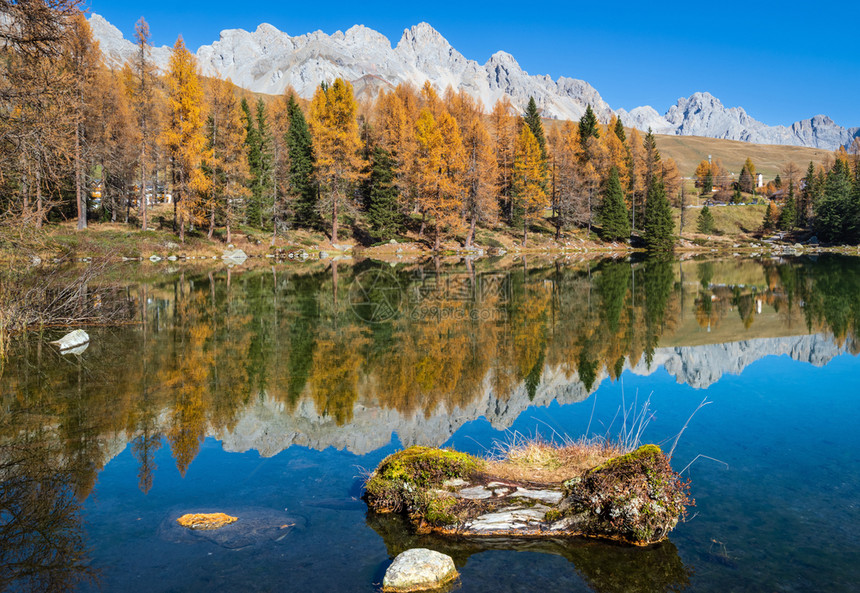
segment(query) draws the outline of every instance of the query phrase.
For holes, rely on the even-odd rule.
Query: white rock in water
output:
[[[244,262],[248,257],[246,253],[241,249],[237,249],[233,250],[228,250],[222,255],[222,259],[227,260],[238,263]]]
[[[422,591],[435,589],[455,579],[458,575],[453,560],[450,556],[424,548],[417,548],[408,550],[398,555],[386,572],[383,582],[383,591],[390,592]]]
[[[71,332],[58,340],[51,342],[51,344],[58,346],[61,351],[64,351],[77,348],[86,344],[88,344],[90,339],[88,335],[84,330],[79,329]]]

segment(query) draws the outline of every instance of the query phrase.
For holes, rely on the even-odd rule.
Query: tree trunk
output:
[[[146,168],[144,158],[145,160],[145,145],[142,141],[141,156],[141,191],[140,195],[141,205],[141,230],[145,231],[147,230],[148,216],[146,190]]]
[[[232,243],[231,242],[231,227],[229,219],[229,217],[226,224],[226,239],[228,244]]]
[[[215,209],[214,205],[211,206],[210,215],[208,235],[208,239],[210,240],[212,239],[215,225]]]
[[[466,238],[465,247],[467,248],[471,248],[474,237],[475,230],[476,224],[476,218],[474,213],[471,218],[469,231]]]
[[[338,200],[336,194],[333,198],[332,221],[332,231],[331,242],[335,244],[338,240]]]
[[[422,212],[422,219],[421,224],[419,230],[418,237],[422,239],[424,232],[426,224],[426,212]]]
[[[41,228],[43,223],[44,216],[43,211],[43,207],[41,187],[41,174],[39,169],[37,169],[36,174],[36,189],[37,211],[37,215],[36,224],[37,228]]]
[[[77,225],[77,230],[81,230],[85,229],[87,225],[86,214],[86,202],[82,199],[81,176],[81,170],[82,166],[81,161],[80,123],[81,122],[77,122],[75,129],[75,181],[76,201],[78,218]]]
[[[524,216],[523,225],[523,247],[525,248],[527,245],[527,217]]]
[[[434,251],[438,252],[440,248],[440,237],[439,224],[438,221],[435,225],[435,234],[434,247]]]

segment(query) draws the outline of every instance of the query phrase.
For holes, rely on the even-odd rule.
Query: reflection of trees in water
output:
[[[563,538],[538,540],[505,538],[453,538],[431,534],[417,534],[400,514],[385,514],[367,513],[367,524],[383,538],[391,558],[410,548],[428,548],[450,555],[458,567],[464,567],[472,556],[488,550],[507,550],[551,554],[563,557],[572,563],[577,571],[594,591],[601,593],[650,593],[656,591],[681,591],[689,586],[690,571],[683,563],[674,545],[669,541],[645,548],[625,546],[579,538]],[[510,579],[517,579],[517,574],[510,574]]]
[[[616,379],[627,363],[650,362],[659,344],[679,330],[685,306],[703,328],[752,327],[766,304],[782,325],[804,331],[830,331],[856,353],[860,294],[860,265],[851,258],[822,257],[817,261],[639,262],[613,261],[547,266],[520,264],[504,269],[478,264],[466,267],[414,267],[383,275],[393,286],[380,286],[379,295],[400,290],[404,301],[397,315],[380,323],[367,323],[354,314],[348,298],[350,283],[372,263],[308,272],[273,268],[267,271],[185,273],[162,283],[143,284],[128,288],[142,322],[133,328],[94,330],[92,343],[83,357],[61,357],[41,340],[21,341],[3,375],[3,410],[36,410],[58,443],[58,451],[73,469],[77,495],[88,495],[112,438],[122,435],[132,441],[132,452],[139,464],[139,486],[146,493],[152,486],[155,453],[166,438],[179,469],[184,472],[197,454],[204,435],[232,429],[245,408],[265,394],[292,410],[304,401],[339,425],[350,421],[356,404],[390,408],[406,415],[469,407],[490,391],[502,401],[518,388],[534,398],[549,368],[581,383],[590,392],[604,375]]]
[[[41,425],[40,418],[21,413],[1,412],[0,418],[0,527],[0,590],[41,591],[72,591],[80,582],[93,579],[96,573],[87,565],[89,558],[80,516],[81,506],[75,493],[76,476],[74,468],[57,463],[64,456],[58,448],[59,440]]]

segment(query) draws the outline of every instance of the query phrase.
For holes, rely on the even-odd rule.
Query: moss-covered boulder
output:
[[[639,545],[645,545],[664,539],[686,513],[686,507],[692,502],[688,495],[688,482],[682,480],[672,469],[668,460],[657,445],[644,445],[636,450],[608,461],[585,472],[582,476],[564,482],[564,497],[559,506],[557,520],[565,520],[575,525],[585,535],[607,537]]]
[[[611,459],[564,482],[544,483],[528,480],[506,478],[487,473],[487,464],[484,460],[458,452],[415,446],[385,458],[367,481],[365,498],[372,511],[403,513],[419,533],[426,532],[473,537],[529,537],[534,538],[584,536],[607,538],[645,546],[663,540],[685,512],[686,505],[690,504],[687,485],[673,470],[659,447],[648,444],[632,452]]]
[[[369,506],[378,512],[405,512],[419,523],[430,521],[437,524],[455,523],[456,518],[453,514],[455,500],[448,493],[446,483],[465,483],[483,467],[483,461],[477,457],[445,449],[414,446],[386,457],[371,475],[366,484],[365,498]]]

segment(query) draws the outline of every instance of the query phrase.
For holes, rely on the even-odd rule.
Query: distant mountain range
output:
[[[534,97],[545,118],[579,120],[589,103],[600,119],[607,122],[614,112],[629,126],[662,134],[691,135],[761,143],[806,146],[831,150],[848,145],[860,134],[860,127],[846,129],[822,114],[787,126],[769,126],[752,118],[741,107],[727,108],[709,93],[695,93],[688,98],[682,98],[662,116],[651,106],[638,107],[630,111],[612,109],[592,86],[585,81],[564,77],[554,80],[548,76],[530,75],[523,70],[512,55],[499,50],[484,65],[466,58],[426,22],[406,29],[395,47],[381,34],[360,24],[328,36],[320,31],[292,37],[269,24],[261,24],[254,33],[239,29],[222,30],[219,41],[198,48],[196,55],[203,73],[231,79],[233,83],[254,92],[280,94],[290,85],[304,98],[310,98],[320,82],[340,77],[352,82],[358,96],[373,97],[381,90],[405,82],[421,86],[427,79],[441,91],[451,85],[480,99],[488,109],[501,97],[507,95],[516,106],[524,107],[530,98]],[[135,45],[103,17],[93,13],[89,22],[108,63],[119,66],[133,54]],[[171,49],[163,46],[153,50],[153,59],[160,68],[166,68]]]

